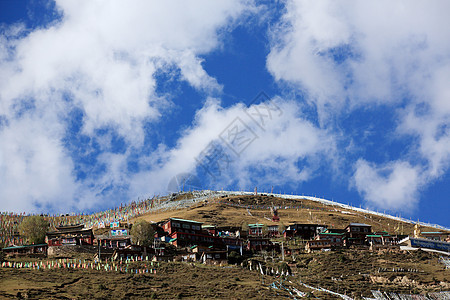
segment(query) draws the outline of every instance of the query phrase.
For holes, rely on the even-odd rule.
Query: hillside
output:
[[[323,252],[308,253],[304,252],[304,240],[273,238],[274,242],[292,251],[283,256],[275,251],[262,251],[244,254],[241,258],[235,251],[233,258],[237,256],[237,264],[209,266],[196,262],[163,262],[154,267],[158,273],[141,273],[113,269],[123,264],[106,262],[93,269],[80,267],[81,263],[94,264],[92,255],[69,257],[79,266],[69,268],[51,267],[61,262],[53,259],[33,259],[32,261],[47,264],[48,268],[39,270],[13,267],[0,267],[0,298],[53,298],[57,296],[62,299],[110,298],[127,299],[155,298],[162,299],[187,298],[256,299],[312,297],[322,299],[362,299],[381,292],[389,294],[391,299],[410,294],[428,295],[426,299],[448,299],[449,294],[434,294],[450,291],[450,269],[445,268],[445,263],[439,254],[420,251],[383,250],[373,252],[363,247]],[[265,195],[203,191],[190,193],[179,193],[164,197],[145,200],[117,209],[90,215],[63,217],[69,222],[82,220],[94,225],[115,218],[133,223],[141,219],[157,222],[173,217],[193,220],[220,227],[241,227],[243,223],[281,224],[286,225],[293,223],[320,224],[335,228],[344,228],[350,223],[365,223],[371,225],[373,231],[385,230],[392,234],[413,234],[414,222],[321,200],[314,200],[299,196]],[[130,269],[149,269],[149,262],[141,261],[125,265]],[[9,263],[30,264],[30,258],[10,258]],[[271,220],[273,207],[277,208],[280,222],[276,223]],[[109,228],[95,228],[95,234],[107,234]],[[422,226],[422,231],[437,231],[435,227]],[[289,276],[280,276],[281,271],[289,270]],[[57,225],[61,217],[54,217],[53,223]],[[273,275],[270,270],[280,272]]]
[[[272,216],[270,210],[271,206],[279,207],[278,212],[280,219],[280,223],[287,225],[294,222],[301,223],[311,223],[327,225],[332,228],[345,228],[350,222],[371,224],[374,231],[386,230],[392,234],[396,233],[394,229],[398,228],[398,234],[405,234],[412,235],[414,230],[414,223],[395,220],[382,216],[369,213],[365,213],[350,209],[344,209],[336,205],[329,205],[315,201],[304,199],[284,199],[279,197],[266,195],[223,195],[210,198],[206,200],[200,201],[190,207],[185,208],[151,212],[136,219],[144,219],[148,221],[157,222],[173,217],[198,221],[211,225],[224,226],[234,226],[239,227],[244,223],[279,224],[274,223],[270,220]],[[436,231],[436,228],[423,226],[423,231]],[[183,199],[180,195],[174,202]],[[191,198],[190,194],[185,194],[185,198]],[[178,208],[175,204],[173,208]]]
[[[307,286],[326,289],[348,295],[355,299],[373,296],[371,291],[403,294],[428,294],[431,299],[445,299],[448,295],[435,295],[430,293],[450,290],[450,272],[441,261],[440,255],[421,251],[383,251],[373,252],[361,249],[348,249],[336,251],[316,253],[301,253],[296,255],[286,256],[285,260],[290,267],[294,275],[287,286],[323,299],[336,299],[340,298],[327,293],[309,288]],[[306,199],[289,199],[268,195],[220,195],[197,203],[187,208],[152,212],[136,218],[156,222],[172,217],[195,220],[208,224],[227,227],[232,226],[239,227],[244,223],[282,224],[287,225],[291,223],[322,224],[334,228],[345,228],[350,222],[371,224],[373,231],[385,230],[393,234],[413,235],[415,222],[399,221],[389,217],[354,209],[346,208]],[[272,253],[263,253],[252,258],[266,267],[278,266],[282,263],[279,255],[274,258]],[[303,249],[304,246],[293,241],[277,239],[278,243],[283,241],[285,247]],[[279,223],[272,223],[270,207],[278,207]],[[423,226],[422,231],[437,231],[437,228]],[[274,281],[273,277],[265,280]],[[180,196],[177,200],[184,199]]]

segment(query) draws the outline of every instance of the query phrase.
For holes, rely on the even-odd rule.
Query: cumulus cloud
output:
[[[323,1],[319,3],[304,1],[287,1],[287,10],[272,35],[271,50],[267,58],[267,67],[277,80],[287,82],[306,93],[308,99],[316,108],[322,125],[337,131],[341,120],[356,109],[376,110],[381,105],[390,107],[398,120],[391,130],[394,134],[394,139],[401,141],[410,138],[401,155],[375,165],[363,159],[355,163],[354,179],[358,190],[368,201],[381,207],[400,209],[407,199],[415,199],[419,189],[447,172],[450,160],[449,133],[449,91],[448,84],[450,60],[450,43],[447,37],[450,33],[446,12],[450,7],[447,1],[428,2],[424,1],[383,1],[369,2],[347,1],[341,2]],[[380,190],[381,195],[375,196],[375,190]],[[377,147],[389,147],[378,143]],[[349,141],[353,137],[345,136]]]
[[[206,53],[219,46],[218,30],[242,14],[245,7],[241,2],[229,2],[217,5],[206,2],[180,4],[170,1],[161,6],[154,2],[132,1],[126,4],[119,2],[88,2],[62,1],[57,4],[63,16],[61,22],[49,28],[33,31],[24,38],[15,39],[9,42],[9,50],[14,53],[13,59],[3,61],[2,91],[0,95],[6,114],[13,103],[28,94],[45,93],[40,101],[51,101],[54,91],[66,91],[76,104],[85,110],[84,132],[91,135],[95,129],[107,126],[115,126],[121,134],[134,143],[142,143],[143,135],[138,126],[143,120],[157,118],[160,99],[155,93],[155,72],[158,68],[174,65],[180,69],[184,79],[195,87],[209,89],[219,89],[217,82],[205,73],[197,56]]]
[[[72,171],[73,165],[71,159],[67,156],[58,137],[58,126],[52,127],[52,132],[48,132],[48,127],[32,118],[24,118],[20,120],[13,120],[8,127],[0,131],[0,183],[2,210],[33,210],[32,205],[38,203],[45,206],[49,205],[48,209],[53,209],[52,205],[61,207],[66,209],[73,205],[74,195],[78,185],[73,181]],[[46,199],[45,203],[42,199]]]
[[[102,194],[113,186],[127,188],[127,150],[143,148],[145,138],[144,125],[150,123],[157,122],[169,101],[156,92],[158,70],[173,68],[179,70],[180,78],[206,94],[221,90],[221,86],[203,70],[201,56],[221,46],[221,36],[255,7],[249,1],[230,1],[219,3],[208,1],[126,1],[55,1],[61,18],[32,31],[19,24],[9,27],[4,26],[0,35],[0,133],[2,140],[0,148],[0,195],[3,210],[32,210],[40,206],[49,206],[61,209],[96,205],[88,201],[100,199]],[[81,117],[76,121],[81,128],[77,135],[81,135],[92,142],[86,143],[84,152],[100,151],[91,145],[106,151],[91,163],[103,166],[101,174],[87,170],[86,178],[81,179],[74,175],[79,163],[66,147],[70,124],[75,110],[81,112]],[[105,131],[124,140],[126,153],[110,153],[111,144],[101,144],[108,140],[98,134]]]
[[[202,109],[197,112],[193,126],[185,131],[179,140],[177,146],[159,157],[164,157],[160,166],[139,174],[132,181],[132,189],[137,194],[144,194],[151,187],[151,191],[167,192],[167,186],[171,179],[179,174],[189,172],[201,172],[208,178],[203,182],[215,188],[233,186],[242,189],[250,189],[256,185],[270,186],[290,182],[297,185],[312,178],[316,169],[324,163],[323,158],[329,157],[335,150],[335,141],[327,132],[316,127],[306,119],[297,102],[276,98],[248,107],[241,103],[236,104],[226,109],[222,107],[219,100],[210,98]],[[157,156],[153,153],[148,159],[148,165],[155,166],[150,157]]]
[[[264,103],[247,106],[241,103],[226,107],[219,101],[223,86],[203,68],[204,56],[222,47],[228,31],[261,10],[250,1],[186,1],[181,3],[173,1],[56,1],[56,5],[60,18],[46,25],[32,30],[21,24],[0,27],[0,199],[4,210],[34,210],[44,207],[62,210],[92,207],[103,200],[122,201],[148,193],[165,192],[169,180],[181,172],[202,172],[200,159],[212,143],[233,157],[226,169],[209,183],[216,188],[227,185],[250,188],[255,184],[271,185],[304,182],[315,176],[317,168],[326,161],[336,171],[339,165],[354,165],[353,174],[343,174],[371,205],[393,209],[414,208],[420,198],[420,190],[448,171],[450,160],[449,100],[450,54],[450,33],[446,13],[450,5],[447,1],[420,1],[334,2],[286,1],[286,9],[279,23],[270,27],[270,52],[267,57],[267,70],[285,87],[301,93],[309,104],[317,109],[318,126],[314,116],[304,114],[304,105],[283,96],[270,99],[280,110],[267,111]],[[183,131],[173,147],[148,138],[148,131],[157,131],[159,124],[173,105],[170,94],[162,95],[158,90],[158,77],[162,72],[176,83],[184,82],[196,89],[206,102],[196,114],[193,123]],[[370,150],[347,133],[343,121],[359,109],[376,111],[381,106],[388,107],[396,119],[392,127],[382,129],[391,132],[390,137],[406,145],[396,156],[386,155],[382,160],[364,156]],[[225,137],[242,123],[253,133],[251,141],[242,151],[230,148]],[[365,140],[379,152],[390,146],[371,139],[370,133]],[[264,121],[248,111],[270,113]],[[350,149],[359,157],[353,157],[342,149]],[[272,12],[264,10],[265,18]]]
[[[287,11],[273,33],[271,49],[267,59],[267,66],[276,79],[289,81],[297,83],[309,92],[311,98],[319,107],[320,113],[328,104],[337,109],[347,100],[352,101],[351,105],[359,105],[374,101],[378,103],[395,102],[401,101],[402,91],[419,90],[417,84],[423,85],[422,81],[437,70],[441,62],[448,62],[448,43],[444,37],[450,33],[443,13],[449,5],[446,1],[437,1],[430,5],[424,1],[404,2],[379,1],[370,3],[360,3],[356,1],[346,1],[339,3],[331,1],[323,1],[319,3],[311,3],[307,1],[287,1]]]
[[[421,184],[420,170],[412,166],[408,162],[400,161],[396,161],[383,166],[378,166],[371,164],[364,160],[360,159],[355,164],[356,171],[353,177],[353,183],[356,188],[368,201],[369,206],[377,208],[381,208],[393,210],[412,210],[416,205],[418,201],[418,190]]]

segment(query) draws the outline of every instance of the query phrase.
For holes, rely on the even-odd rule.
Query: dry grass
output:
[[[215,199],[206,203],[201,203],[188,209],[184,209],[151,213],[137,218],[155,222],[167,219],[171,217],[175,217],[203,222],[209,224],[223,226],[241,226],[244,222],[249,223],[253,223],[276,224],[267,219],[272,217],[269,209],[251,209],[249,214],[245,208],[232,206],[237,204],[244,205],[264,205],[268,206],[272,205],[284,207],[291,206],[301,206],[305,208],[297,209],[279,209],[278,213],[280,218],[280,223],[287,225],[294,222],[301,223],[315,223],[327,225],[336,228],[345,228],[349,223],[354,222],[364,223],[372,225],[373,231],[378,231],[385,230],[393,234],[396,226],[400,226],[400,233],[412,235],[414,231],[414,225],[407,223],[395,221],[391,219],[339,208],[308,200],[288,200],[274,197],[254,196],[233,196],[231,197],[221,198]],[[437,231],[433,228],[423,228],[422,231]]]
[[[157,274],[125,274],[113,272],[103,272],[88,270],[74,270],[60,269],[43,271],[19,269],[0,269],[0,299],[16,299],[19,292],[22,297],[34,299],[148,299],[154,298],[161,299],[193,298],[248,299],[267,299],[276,297],[276,292],[269,290],[267,286],[262,286],[260,277],[257,273],[236,267],[227,268],[219,267],[209,267],[195,264],[177,263],[166,263],[159,266]],[[287,296],[286,292],[281,292],[282,296]]]
[[[160,264],[157,274],[136,274],[87,270],[60,269],[44,270],[12,269],[0,268],[0,298],[12,299],[17,297],[18,293],[23,297],[34,299],[136,299],[156,297],[160,299],[174,299],[178,298],[263,299],[288,297],[288,293],[283,290],[268,289],[270,284],[279,279],[271,276],[263,276],[258,272],[235,266],[207,266],[199,264],[170,262]],[[399,293],[422,293],[450,290],[449,273],[438,260],[439,256],[435,254],[419,251],[412,252],[392,251],[373,252],[356,250],[346,250],[322,253],[302,254],[292,257],[287,255],[286,260],[295,276],[289,277],[290,282],[284,281],[285,286],[295,287],[304,292],[309,292],[322,299],[334,299],[331,295],[313,291],[300,285],[299,280],[315,287],[322,287],[358,298],[362,296],[370,296],[370,290],[392,291]],[[264,260],[263,256],[253,258],[268,266],[280,264],[279,257],[273,263],[270,255]],[[418,271],[409,273],[408,269],[413,269]],[[380,267],[388,270],[379,272]]]
[[[266,276],[263,284],[260,273],[239,267],[210,267],[196,264],[180,263],[163,263],[156,274],[135,275],[112,272],[102,272],[90,270],[70,270],[62,269],[38,271],[19,269],[0,269],[0,298],[15,298],[19,295],[33,299],[41,298],[50,299],[138,299],[155,297],[159,299],[189,298],[252,299],[287,298],[288,292],[281,290],[269,289],[269,284],[278,279]],[[390,251],[373,252],[357,250],[344,250],[323,253],[299,254],[293,257],[287,256],[286,260],[291,266],[296,276],[289,278],[293,283],[285,283],[322,299],[334,299],[331,295],[312,291],[299,285],[298,280],[317,287],[322,287],[358,298],[371,295],[369,290],[393,291],[401,293],[423,293],[450,289],[450,270],[445,270],[443,265],[438,261],[439,255],[418,251],[414,252]],[[209,224],[224,226],[241,226],[243,222],[273,224],[265,218],[271,218],[270,209],[251,209],[249,214],[245,208],[232,206],[237,204],[252,205],[303,206],[301,209],[279,209],[280,223],[316,223],[329,225],[335,228],[343,228],[351,222],[369,223],[375,231],[387,230],[393,234],[393,227],[398,225],[394,220],[352,211],[343,212],[342,209],[307,200],[288,200],[271,197],[237,196],[211,200],[207,203],[201,203],[187,209],[151,213],[137,218],[156,222],[173,217],[196,220]],[[403,223],[403,234],[413,234],[412,224]],[[264,264],[279,263],[279,257],[274,257],[274,262],[266,257],[267,261],[262,257],[257,258]],[[379,272],[379,268],[396,269],[397,271]],[[398,271],[399,268],[404,270],[415,269],[419,272]],[[435,229],[422,228],[428,232]]]
[[[443,265],[438,261],[439,255],[421,251],[405,252],[407,251],[374,252],[351,250],[347,250],[340,252],[335,252],[308,254],[304,254],[297,257],[297,275],[301,277],[303,281],[314,286],[321,286],[334,291],[345,292],[356,297],[365,296],[370,296],[370,290],[377,290],[401,293],[424,293],[440,291],[448,291],[450,287],[450,271],[444,269]],[[407,270],[415,270],[418,272],[411,272]],[[386,268],[380,272],[379,268]]]

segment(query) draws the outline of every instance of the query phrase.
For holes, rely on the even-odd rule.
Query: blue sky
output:
[[[446,14],[449,4],[445,1],[426,1],[327,2],[281,1],[277,2],[229,1],[222,3],[207,1],[160,2],[128,1],[126,5],[118,1],[5,1],[0,1],[0,201],[2,211],[42,212],[94,211],[136,199],[170,192],[182,186],[215,189],[270,191],[310,195],[449,226],[450,162],[450,39],[450,25]]]

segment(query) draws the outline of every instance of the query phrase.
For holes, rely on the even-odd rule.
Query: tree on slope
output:
[[[248,234],[249,230],[249,227],[247,222],[243,222],[241,228],[242,232],[245,232],[243,233]]]
[[[152,244],[154,237],[155,230],[154,229],[152,225],[148,222],[144,220],[140,220],[133,224],[133,225],[130,232],[132,236],[134,242],[139,245],[147,246]]]
[[[269,228],[267,224],[264,224],[262,228],[262,236],[268,236],[269,232]]]
[[[44,243],[45,239],[46,233],[49,227],[49,222],[45,220],[43,216],[29,216],[22,221],[19,226],[19,231],[20,235],[26,237],[29,243],[34,244],[39,244]]]

